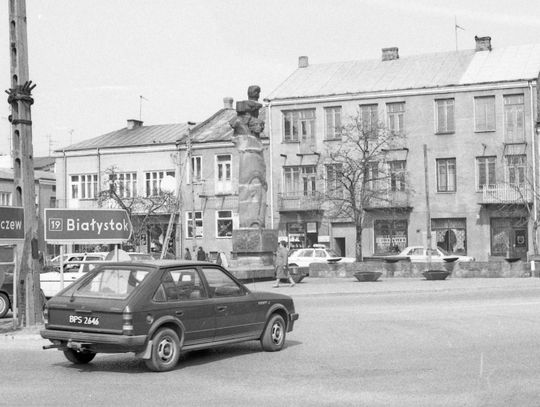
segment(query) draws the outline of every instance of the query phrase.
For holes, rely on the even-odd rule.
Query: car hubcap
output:
[[[163,362],[167,362],[173,358],[175,353],[175,350],[173,341],[169,338],[164,338],[159,342],[158,346],[157,351],[159,357]]]
[[[275,345],[279,345],[283,339],[283,328],[280,322],[275,322],[272,327],[271,336],[272,341]]]
[[[0,298],[0,314],[4,312],[7,308],[7,304],[1,296]]]

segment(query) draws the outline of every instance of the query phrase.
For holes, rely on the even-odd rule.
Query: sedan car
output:
[[[312,263],[352,263],[356,261],[356,258],[346,257],[341,257],[333,250],[325,248],[305,248],[295,250],[289,255],[288,262],[290,266],[307,267]]]
[[[165,371],[173,369],[176,365],[181,351],[209,348],[250,340],[259,340],[264,351],[280,351],[285,343],[286,333],[292,331],[294,323],[298,317],[291,297],[277,293],[252,292],[221,266],[209,262],[160,260],[151,262],[133,262],[105,263],[88,272],[84,277],[59,293],[47,302],[44,311],[45,328],[39,334],[53,343],[47,347],[60,349],[69,361],[76,364],[89,363],[97,353],[134,352],[136,356],[144,360],[148,368],[154,371]]]
[[[474,261],[474,257],[468,256],[450,254],[439,247],[435,249],[431,249],[431,262],[450,262],[454,261],[461,262],[467,262]],[[428,251],[425,247],[421,246],[411,246],[406,248],[395,257],[400,258],[400,257],[409,258],[411,262],[428,262]]]

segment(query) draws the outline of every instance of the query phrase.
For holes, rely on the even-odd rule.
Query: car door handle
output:
[[[217,306],[217,308],[216,308],[218,312],[222,312],[226,310],[227,308],[227,306]]]
[[[177,311],[174,313],[178,316],[183,316],[184,314],[184,312],[182,311]]]

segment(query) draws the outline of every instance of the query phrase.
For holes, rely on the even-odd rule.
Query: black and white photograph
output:
[[[0,7],[0,173],[0,396],[1,406],[118,406],[469,407],[540,407],[540,2],[530,0],[73,0],[5,0]]]

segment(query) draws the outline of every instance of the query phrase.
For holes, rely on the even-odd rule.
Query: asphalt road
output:
[[[175,371],[163,373],[147,372],[143,363],[128,355],[98,355],[91,364],[81,367],[70,365],[57,350],[40,350],[41,341],[31,339],[0,343],[0,406],[104,405],[268,406],[540,406],[540,343],[540,289],[536,283],[532,286],[486,288],[479,290],[432,290],[428,289],[390,292],[303,295],[301,290],[284,288],[282,292],[293,293],[300,318],[283,351],[276,353],[264,353],[256,342],[225,347],[221,349],[186,353]]]

